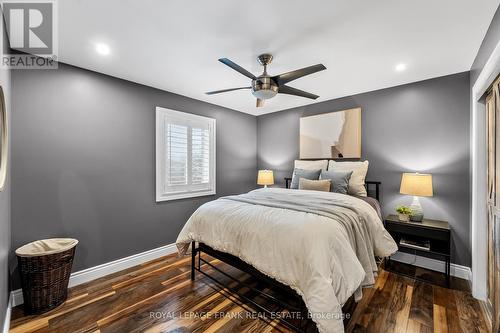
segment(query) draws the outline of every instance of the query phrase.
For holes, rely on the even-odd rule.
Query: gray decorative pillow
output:
[[[299,187],[299,178],[303,178],[311,180],[318,180],[321,172],[321,169],[317,170],[309,170],[299,169],[295,168],[293,174],[291,183],[290,188],[293,189],[298,189]]]
[[[348,194],[349,185],[349,181],[353,172],[354,171],[332,171],[334,170],[328,171],[322,170],[321,172],[320,179],[327,179],[331,180],[331,192],[343,194]]]

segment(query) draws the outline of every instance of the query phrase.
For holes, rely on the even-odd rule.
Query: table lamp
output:
[[[421,222],[423,218],[423,210],[418,197],[425,196],[433,196],[432,176],[431,174],[409,173],[403,173],[401,182],[400,191],[401,194],[411,195],[414,196],[413,201],[410,207],[412,211],[412,216],[411,214],[410,220],[416,222]]]
[[[274,180],[273,171],[271,170],[259,170],[258,173],[257,185],[264,185],[264,188],[267,188],[267,185],[272,185],[274,184]]]

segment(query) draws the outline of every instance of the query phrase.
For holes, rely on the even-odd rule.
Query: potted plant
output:
[[[400,221],[407,222],[409,222],[410,218],[411,213],[412,215],[412,211],[409,207],[405,206],[400,206],[396,208],[396,212],[398,213],[398,217]]]

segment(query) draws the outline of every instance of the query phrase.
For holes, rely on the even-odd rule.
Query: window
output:
[[[158,107],[156,111],[156,201],[162,201],[215,194],[215,156],[216,120],[214,119]]]

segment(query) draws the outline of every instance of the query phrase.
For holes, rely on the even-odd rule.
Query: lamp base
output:
[[[423,210],[418,197],[414,195],[412,204],[410,206],[411,211],[412,209],[412,213],[410,217],[410,221],[415,222],[421,222],[423,219]]]

